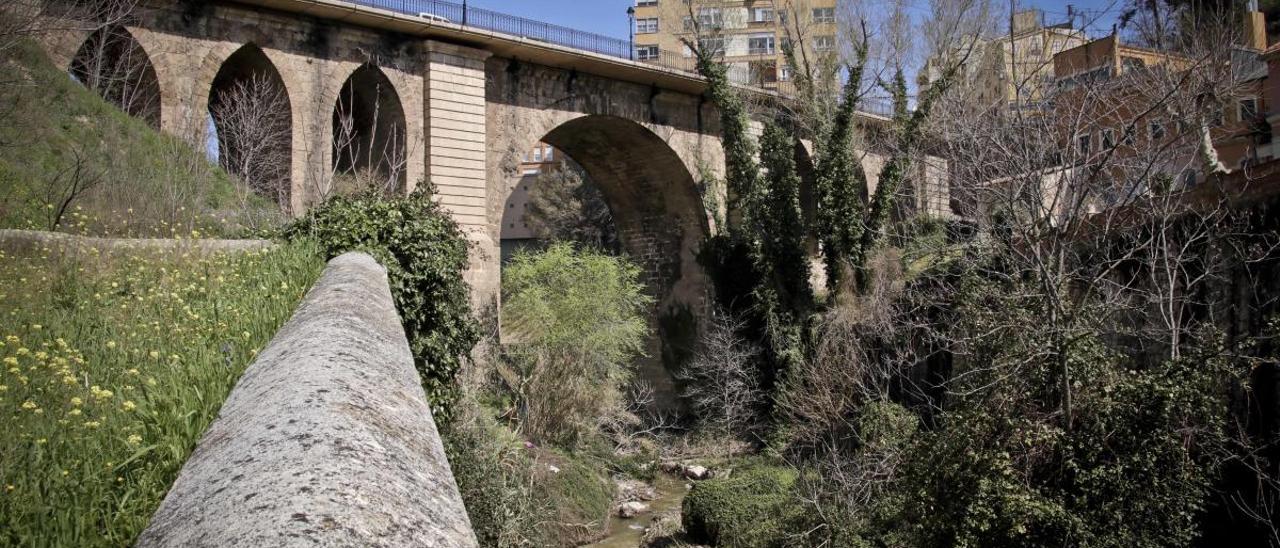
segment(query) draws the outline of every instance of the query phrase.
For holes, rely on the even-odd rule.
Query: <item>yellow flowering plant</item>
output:
[[[242,371],[288,317],[324,266],[317,246],[300,241],[267,251],[202,256],[182,251],[84,254],[79,262],[48,249],[34,249],[19,257],[0,252],[0,408],[6,434],[0,441],[0,545],[83,546],[117,546],[133,544]]]

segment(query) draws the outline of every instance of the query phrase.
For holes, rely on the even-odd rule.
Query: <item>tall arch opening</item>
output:
[[[283,80],[275,66],[259,47],[249,44],[240,48],[226,59],[213,80],[209,97],[209,149],[211,154],[226,171],[240,179],[248,189],[279,204],[282,211],[288,211],[291,197],[292,145],[292,114],[290,100]]]
[[[616,234],[616,249],[642,266],[645,286],[655,302],[650,311],[652,334],[646,345],[646,356],[636,364],[636,377],[651,386],[658,407],[677,407],[679,391],[673,375],[692,354],[701,320],[705,317],[707,282],[696,256],[708,233],[708,222],[696,182],[677,153],[665,141],[637,122],[611,116],[591,115],[564,122],[524,149],[537,151],[545,144],[557,158],[577,166],[605,203]],[[534,173],[524,172],[508,181],[509,191],[502,218],[503,228],[519,228],[521,210],[538,181]],[[510,237],[503,241],[504,252],[511,247]],[[514,233],[506,229],[499,234],[504,237]]]
[[[81,46],[73,58],[69,70],[72,77],[130,115],[142,119],[155,129],[160,129],[161,108],[159,80],[149,57],[138,41],[122,25],[112,25],[94,31]]]
[[[407,159],[406,120],[402,105],[392,83],[380,69],[370,64],[365,64],[354,71],[341,88],[333,114],[333,166],[338,188],[376,188],[388,193],[395,193],[405,188]]]

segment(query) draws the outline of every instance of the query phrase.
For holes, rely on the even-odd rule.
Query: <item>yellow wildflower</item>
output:
[[[140,435],[136,434],[132,434],[128,436],[127,441],[131,445],[137,445],[141,443],[143,439]]]
[[[113,341],[108,341],[105,346],[109,349],[113,349],[117,346],[115,342]]]
[[[18,365],[18,361],[16,357],[11,356],[4,358],[3,362],[7,365],[14,366]]]
[[[80,409],[76,408],[68,412],[68,415],[73,416],[80,416],[82,413]]]
[[[23,410],[33,410],[38,408],[37,404],[30,400],[26,400],[21,406]]]
[[[72,397],[70,401],[70,402],[73,406],[77,406],[77,407],[83,404],[83,400],[79,397]]]
[[[86,421],[86,422],[82,424],[87,428],[97,428],[101,425],[100,421]]]
[[[137,406],[134,402],[127,400],[122,403],[122,409],[127,412],[131,412],[135,410]]]

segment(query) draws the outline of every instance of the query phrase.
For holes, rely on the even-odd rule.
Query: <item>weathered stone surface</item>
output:
[[[385,271],[365,254],[350,253],[334,259],[294,315],[241,378],[138,542],[138,547],[181,546],[405,546],[471,547],[476,543],[389,292]]]

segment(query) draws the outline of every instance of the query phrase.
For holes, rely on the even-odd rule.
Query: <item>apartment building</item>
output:
[[[528,208],[532,188],[541,174],[553,171],[560,166],[564,159],[560,153],[550,145],[539,142],[530,150],[525,152],[521,160],[516,184],[505,202],[500,230],[500,238],[501,258],[504,263],[518,250],[534,244],[536,236],[530,228],[525,218]]]
[[[964,214],[991,209],[984,194],[1006,195],[1029,180],[1039,179],[1045,208],[1055,218],[1078,213],[1095,213],[1128,203],[1152,189],[1141,187],[1162,175],[1179,189],[1197,189],[1207,176],[1206,144],[1220,165],[1215,170],[1245,177],[1258,166],[1267,165],[1272,174],[1279,172],[1274,166],[1280,151],[1272,139],[1280,114],[1273,112],[1280,103],[1280,47],[1267,48],[1263,14],[1251,11],[1244,16],[1240,43],[1224,44],[1220,60],[1192,59],[1165,51],[1128,44],[1117,32],[1060,52],[1053,59],[1056,87],[1051,97],[1053,115],[1043,137],[1059,144],[1059,164],[1026,173],[1002,173],[975,189],[965,189],[959,199]],[[1096,167],[1103,165],[1112,187],[1095,187],[1083,207],[1063,209],[1075,199],[1066,199],[1081,180],[1097,177]],[[1181,88],[1204,81],[1191,71],[1217,71],[1211,78],[1217,83],[1213,92],[1173,93]]]
[[[1014,13],[1009,33],[989,39],[977,39],[971,49],[951,51],[927,60],[923,71],[922,86],[940,77],[943,68],[961,56],[967,56],[968,60],[962,65],[961,76],[966,82],[976,104],[984,108],[995,106],[1014,106],[1039,108],[1054,90],[1055,82],[1054,58],[1060,52],[1085,44],[1088,39],[1082,30],[1073,28],[1072,22],[1050,25],[1046,24],[1044,13],[1038,10],[1025,10]]]
[[[1267,45],[1263,13],[1250,11],[1244,15],[1241,43],[1230,45],[1224,66],[1205,66],[1202,62],[1161,51],[1128,44],[1116,33],[1062,52],[1053,59],[1059,94],[1056,108],[1067,111],[1059,118],[1092,121],[1092,127],[1074,128],[1073,143],[1076,157],[1083,160],[1112,149],[1121,159],[1144,148],[1168,146],[1179,141],[1199,140],[1200,117],[1204,118],[1215,151],[1224,167],[1231,170],[1241,169],[1273,155],[1270,130],[1266,126],[1267,88],[1276,84],[1268,78]],[[1154,110],[1149,106],[1159,102],[1169,86],[1177,84],[1178,76],[1188,70],[1221,70],[1230,77],[1229,95],[1213,97],[1208,104],[1169,104]],[[1176,175],[1189,185],[1205,174],[1196,172],[1189,159]]]
[[[700,43],[721,55],[728,66],[730,79],[736,82],[775,89],[792,78],[783,51],[783,43],[798,36],[808,52],[815,55],[837,52],[837,0],[636,0],[634,14],[634,39],[636,60],[671,63],[664,56],[676,56],[691,61],[694,53],[687,43]]]

